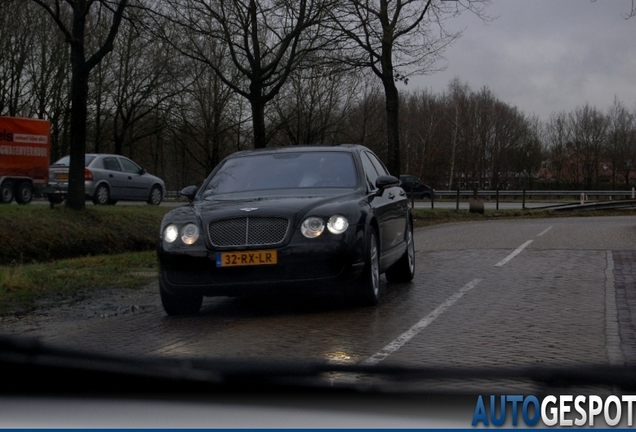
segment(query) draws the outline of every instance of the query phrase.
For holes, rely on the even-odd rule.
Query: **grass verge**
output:
[[[63,205],[52,209],[42,205],[18,206],[5,206],[0,206],[0,265],[39,263],[54,260],[92,255],[113,254],[135,251],[145,251],[155,249],[157,241],[161,219],[170,208],[150,206],[89,206],[83,211],[68,210]]]
[[[147,251],[69,259],[45,263],[8,266],[0,266],[0,315],[25,313],[47,304],[55,305],[62,301],[78,301],[88,297],[96,291],[109,288],[135,288],[144,286],[156,279],[157,260],[155,251]]]

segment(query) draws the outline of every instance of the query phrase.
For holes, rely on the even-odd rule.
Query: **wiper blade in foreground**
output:
[[[534,384],[547,393],[555,388],[578,388],[584,386],[604,387],[612,391],[634,392],[636,388],[636,368],[629,366],[591,365],[496,367],[412,367],[387,364],[369,365],[281,360],[227,359],[183,359],[151,357],[147,358],[114,356],[53,347],[43,344],[36,338],[20,338],[0,336],[0,367],[7,376],[28,377],[30,382],[42,384],[38,391],[47,390],[54,393],[79,391],[98,392],[119,391],[148,393],[154,389],[193,391],[203,390],[207,392],[222,391],[322,390],[335,391],[418,393],[439,392],[439,384],[475,382],[504,383]],[[3,393],[29,392],[20,379],[3,384]],[[454,385],[451,392],[473,394],[478,390],[470,391],[468,386],[463,393],[461,386]]]

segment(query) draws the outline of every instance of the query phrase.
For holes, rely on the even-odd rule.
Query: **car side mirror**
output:
[[[147,173],[147,171],[143,168],[141,168],[139,172],[139,175],[143,175]]]
[[[399,179],[393,176],[387,175],[389,176],[379,176],[376,180],[376,187],[380,190],[382,190],[389,187],[394,187],[398,185],[399,181]]]
[[[185,197],[191,202],[193,201],[195,197],[198,190],[197,186],[192,185],[184,188],[179,192],[179,196],[183,196]]]

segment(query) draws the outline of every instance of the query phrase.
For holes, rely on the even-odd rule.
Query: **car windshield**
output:
[[[65,156],[54,163],[52,166],[61,166],[66,167],[70,166],[70,156]],[[92,155],[86,155],[85,158],[85,166],[88,167],[93,160],[94,160],[96,156]]]
[[[326,187],[351,188],[356,187],[358,182],[356,168],[352,157],[349,153],[337,152],[281,152],[270,154],[261,154],[232,158],[226,161],[209,180],[204,190],[204,196],[259,190],[310,188]]]

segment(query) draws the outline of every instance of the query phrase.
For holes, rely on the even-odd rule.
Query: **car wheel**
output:
[[[364,306],[372,306],[377,304],[379,300],[380,290],[379,254],[377,236],[374,228],[369,228],[369,232],[366,244],[365,259],[365,263],[363,273],[360,277],[357,288],[357,303]]]
[[[12,202],[14,195],[13,186],[11,182],[7,181],[4,181],[0,187],[0,203],[4,204],[8,204]]]
[[[96,205],[107,205],[110,199],[110,195],[109,190],[107,186],[102,184],[97,188],[92,199],[93,203]]]
[[[23,182],[18,185],[15,198],[18,204],[28,204],[32,201],[33,197],[33,188],[31,184],[27,182]]]
[[[156,185],[152,187],[147,203],[153,205],[158,205],[161,203],[162,199],[162,192],[160,187]]]
[[[389,268],[385,273],[386,277],[389,282],[405,283],[413,280],[415,272],[415,255],[412,224],[410,220],[408,221],[407,236],[407,247],[402,257]]]
[[[178,295],[169,293],[165,290],[161,281],[159,283],[160,295],[163,307],[166,313],[171,316],[182,315],[190,315],[198,313],[202,303],[202,295]]]

